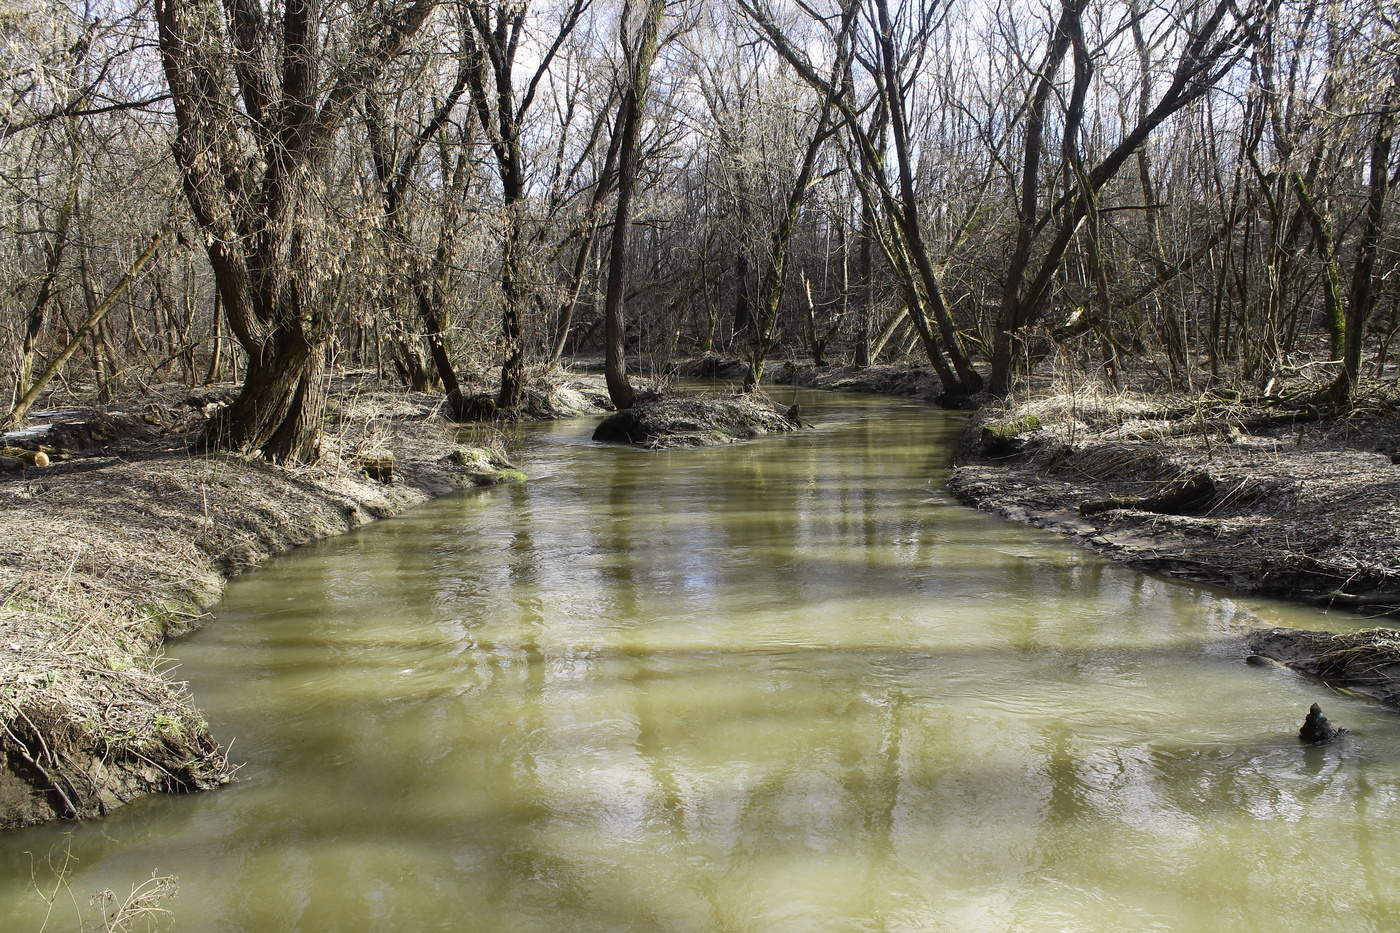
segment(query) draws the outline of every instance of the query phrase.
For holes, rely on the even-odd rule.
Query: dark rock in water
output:
[[[800,427],[812,427],[812,424],[802,419],[799,403],[793,403],[786,411],[785,416],[787,419]]]
[[[1334,727],[1323,714],[1319,704],[1315,703],[1311,705],[1305,721],[1299,731],[1299,740],[1315,744],[1326,744],[1338,738],[1347,734],[1347,729],[1338,727]]]
[[[1273,663],[1267,658],[1257,654],[1251,654],[1245,658],[1245,662],[1250,665],[1257,666],[1269,666]]]

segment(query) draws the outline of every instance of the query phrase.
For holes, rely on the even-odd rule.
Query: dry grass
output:
[[[61,924],[58,928],[75,930],[79,933],[132,933],[170,928],[172,916],[166,904],[178,892],[178,879],[172,875],[162,875],[157,872],[132,887],[126,896],[120,897],[108,888],[90,896],[85,909],[71,885],[71,877],[76,860],[71,851],[71,836],[66,836],[62,847],[55,846],[41,865],[31,864],[31,885],[34,895],[46,905],[45,915],[35,933],[43,933]]]
[[[1359,632],[1331,635],[1327,646],[1319,655],[1316,662],[1319,676],[1328,679],[1346,678],[1368,682],[1375,682],[1388,678],[1390,669],[1400,667],[1400,631],[1376,628]]]
[[[516,477],[497,450],[462,450],[453,431],[434,416],[436,400],[347,381],[335,387],[319,463],[289,469],[227,455],[192,456],[184,443],[200,420],[163,397],[164,424],[139,438],[121,438],[107,448],[0,484],[0,599],[0,829],[58,817],[94,816],[150,791],[185,791],[213,787],[229,779],[229,764],[182,684],[168,676],[158,651],[165,638],[193,628],[221,594],[225,578],[297,545],[343,532],[460,487]],[[391,485],[374,482],[348,465],[351,456],[371,448],[395,453],[397,481]]]
[[[1246,638],[1251,651],[1280,662],[1295,670],[1317,678],[1334,687],[1361,693],[1400,710],[1400,630],[1378,628],[1340,634],[1287,628],[1253,630]]]
[[[1114,390],[1090,381],[1024,395],[981,413],[977,424],[1036,417],[1040,429],[1024,437],[1021,453],[1002,462],[977,458],[975,429],[964,438],[970,463],[956,470],[950,485],[967,502],[1052,527],[1065,527],[1114,556],[1153,569],[1251,591],[1338,604],[1380,614],[1400,613],[1400,467],[1390,460],[1400,440],[1400,411],[1386,392],[1372,391],[1347,418],[1321,418],[1318,412],[1270,398],[1236,398],[1230,393],[1169,397]],[[1204,473],[1220,492],[1205,510],[1189,515],[1160,515],[1125,508],[1094,515],[1091,528],[1057,518],[1086,501],[1145,496],[1171,482]]]

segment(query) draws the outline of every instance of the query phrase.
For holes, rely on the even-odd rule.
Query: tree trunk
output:
[[[498,410],[508,410],[518,407],[522,398],[525,384],[523,335],[520,320],[521,289],[520,234],[519,200],[523,197],[523,184],[517,192],[516,186],[507,184],[507,230],[503,249],[501,270],[503,359],[497,402]]]
[[[309,458],[316,448],[326,395],[322,375],[333,307],[318,306],[309,268],[319,236],[310,220],[320,170],[352,106],[372,87],[430,15],[438,0],[420,0],[348,18],[313,1],[284,3],[279,22],[256,3],[203,0],[155,0],[160,56],[176,118],[173,149],[185,196],[200,227],[231,331],[249,356],[246,378],[238,400],[210,421],[200,441],[206,447],[260,452],[275,461]],[[348,65],[322,75],[326,46]]]
[[[871,346],[871,317],[874,313],[873,248],[871,226],[867,207],[862,209],[862,226],[860,234],[859,255],[859,271],[862,293],[862,298],[857,329],[854,363],[857,367],[866,368],[870,366],[872,361]]]
[[[212,349],[208,367],[203,384],[209,386],[218,380],[221,367],[224,341],[223,336],[222,317],[220,303],[220,297],[216,289],[214,293],[213,310],[212,316],[213,320]]]
[[[734,293],[733,316],[733,336],[736,338],[750,328],[752,324],[750,306],[751,300],[749,286],[750,264],[746,253],[742,246],[735,252],[733,271]]]
[[[1332,402],[1344,406],[1351,404],[1359,376],[1365,329],[1375,302],[1373,280],[1385,215],[1385,205],[1391,182],[1389,166],[1396,116],[1395,105],[1400,93],[1400,83],[1396,83],[1382,99],[1382,104],[1376,117],[1377,127],[1370,146],[1368,172],[1368,198],[1352,280],[1346,314],[1342,367],[1329,392]]]
[[[201,438],[201,447],[259,454],[276,462],[307,461],[315,458],[326,400],[324,346],[310,342],[298,332],[280,332],[272,337],[263,355],[249,358],[248,369],[238,398],[209,421]]]
[[[126,289],[138,276],[145,265],[156,252],[160,244],[171,228],[171,222],[167,221],[152,237],[146,248],[136,259],[126,273],[101,302],[96,304],[85,319],[75,329],[67,345],[45,368],[19,399],[10,413],[0,424],[16,424],[22,422],[33,405],[51,380],[56,377],[87,336],[100,325],[104,317]]]
[[[769,260],[764,273],[761,316],[755,321],[749,372],[744,381],[744,391],[751,392],[761,383],[767,356],[776,338],[779,312],[784,290],[787,254],[800,212],[811,182],[819,152],[825,140],[829,137],[828,120],[831,110],[831,95],[827,95],[822,102],[814,132],[804,151],[803,159],[788,195],[784,212],[770,236]],[[838,55],[838,68],[844,67],[845,43],[845,31]]]
[[[665,10],[665,0],[646,0],[647,5],[637,47],[628,50],[629,84],[622,97],[619,131],[622,135],[619,151],[617,204],[612,234],[604,312],[605,340],[605,375],[611,401],[620,410],[630,409],[637,399],[626,370],[625,323],[623,306],[626,283],[627,246],[631,223],[631,202],[635,185],[639,128],[644,112],[651,68],[657,53],[661,21]],[[629,11],[625,9],[623,16],[624,25]]]

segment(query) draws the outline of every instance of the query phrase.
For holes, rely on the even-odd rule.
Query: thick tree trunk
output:
[[[894,44],[887,0],[875,0],[881,32],[880,50],[885,76],[885,89],[896,158],[901,209],[897,215],[908,249],[912,266],[919,276],[946,354],[956,375],[956,382],[945,386],[972,393],[982,389],[983,379],[974,368],[957,331],[937,273],[930,260],[923,236],[918,199],[913,180],[913,153],[905,114],[904,83],[899,56]],[[926,345],[931,342],[924,336]]]
[[[623,303],[626,281],[627,244],[633,183],[635,119],[630,113],[624,117],[624,142],[615,221],[612,233],[604,314],[605,378],[611,401],[620,410],[630,409],[635,402],[636,394],[626,370],[625,325]]]
[[[394,367],[398,372],[403,383],[415,392],[426,393],[432,392],[437,386],[438,379],[417,345],[418,341],[415,337],[411,340],[405,339],[396,341]]]
[[[202,230],[230,329],[250,357],[240,398],[208,424],[202,438],[205,447],[261,452],[273,460],[304,460],[315,453],[326,398],[322,377],[331,308],[315,307],[305,268],[317,245],[310,209],[332,138],[353,106],[372,87],[430,15],[438,0],[419,0],[347,22],[315,2],[285,3],[278,25],[258,4],[207,0],[155,0],[161,62],[175,112],[174,154],[190,209]],[[336,68],[330,80],[322,80],[323,46],[327,43],[348,66]],[[342,48],[337,32],[349,41]]]
[[[507,410],[518,407],[522,398],[525,384],[523,334],[520,321],[520,306],[522,299],[520,284],[521,279],[519,213],[516,205],[522,196],[523,186],[507,184],[507,199],[508,227],[502,258],[501,286],[503,303],[501,321],[504,359],[502,365],[497,403],[498,409]]]
[[[1383,100],[1386,104],[1376,118],[1377,127],[1370,146],[1367,189],[1368,196],[1346,312],[1342,367],[1330,390],[1331,400],[1346,407],[1352,403],[1359,377],[1365,330],[1375,302],[1374,275],[1385,218],[1385,206],[1391,183],[1389,166],[1396,116],[1393,103],[1400,97],[1400,84],[1395,84]]]
[[[249,358],[248,368],[240,394],[230,406],[217,413],[206,426],[200,441],[204,448],[256,453],[276,462],[313,460],[316,456],[326,399],[324,346],[320,342],[313,344],[297,333],[276,333],[262,354]]]

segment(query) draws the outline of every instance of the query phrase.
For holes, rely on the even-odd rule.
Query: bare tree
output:
[[[362,7],[350,24],[315,0],[286,0],[278,24],[253,0],[158,0],[156,7],[162,63],[175,108],[177,126],[174,150],[188,201],[205,238],[207,252],[230,328],[249,358],[240,396],[210,421],[203,438],[209,447],[260,452],[273,460],[299,460],[313,457],[325,402],[325,348],[332,326],[318,285],[327,279],[322,264],[335,261],[320,248],[314,210],[319,171],[327,159],[335,133],[350,114],[357,98],[369,89],[429,17],[436,0],[420,0],[389,10]]]
[[[631,408],[637,398],[627,373],[625,337],[624,299],[633,195],[636,183],[640,130],[651,82],[651,72],[658,53],[661,27],[666,5],[664,0],[627,0],[619,22],[619,36],[623,54],[623,83],[615,132],[619,135],[616,206],[611,238],[604,315],[606,380],[611,401],[620,410]]]

